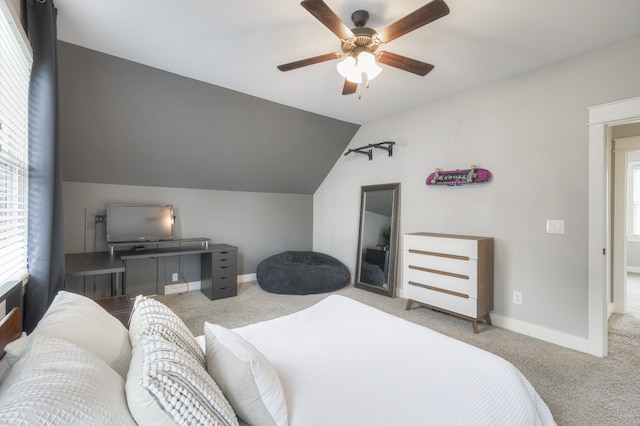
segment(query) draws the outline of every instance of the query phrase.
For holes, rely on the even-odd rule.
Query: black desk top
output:
[[[71,276],[76,276],[99,275],[103,274],[125,272],[125,265],[119,255],[112,255],[107,252],[90,252],[88,253],[74,253],[65,255],[65,274]]]
[[[208,247],[200,247],[196,246],[186,247],[171,247],[151,248],[147,248],[140,250],[135,250],[116,252],[116,256],[123,260],[157,257],[196,254],[219,252],[237,250],[237,247],[226,244],[209,244]]]
[[[181,255],[209,253],[236,250],[238,248],[227,244],[209,244],[208,247],[177,247],[151,248],[134,251],[125,251],[117,252],[113,255],[108,252],[93,252],[65,254],[65,274],[69,276],[79,276],[96,275],[125,272],[125,267],[124,260]]]

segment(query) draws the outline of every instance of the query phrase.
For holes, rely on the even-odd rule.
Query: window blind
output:
[[[29,81],[32,62],[31,50],[13,8],[4,0],[0,0],[0,284],[10,281],[24,279],[28,273],[27,259],[28,205],[28,101]]]

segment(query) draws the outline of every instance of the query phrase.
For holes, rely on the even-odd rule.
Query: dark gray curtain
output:
[[[52,0],[24,0],[27,33],[33,49],[33,64],[30,83],[29,104],[29,217],[28,246],[29,282],[26,287],[24,325],[25,331],[31,332],[50,304],[54,297],[64,284],[64,254],[62,200],[62,182],[60,169],[58,133],[58,95],[57,78],[56,21],[57,11]]]

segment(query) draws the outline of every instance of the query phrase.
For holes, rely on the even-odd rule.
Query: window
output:
[[[12,6],[4,0],[0,0],[0,284],[10,281],[24,279],[27,275],[27,237],[28,165],[28,94],[32,57],[28,42]]]

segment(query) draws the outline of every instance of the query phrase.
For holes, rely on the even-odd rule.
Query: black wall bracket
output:
[[[373,149],[371,148],[383,149],[387,151],[390,158],[393,154],[393,146],[396,143],[391,141],[385,141],[387,142],[382,142],[374,144],[371,144],[353,149],[349,149],[348,151],[344,153],[345,156],[351,153],[357,153],[367,155],[370,161],[372,160],[372,153]]]

